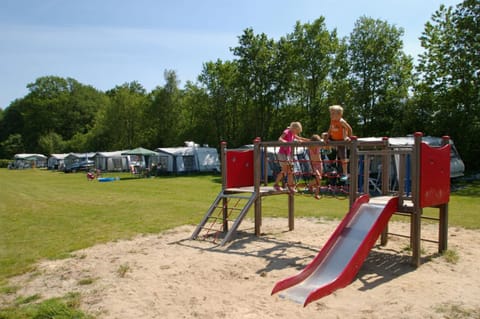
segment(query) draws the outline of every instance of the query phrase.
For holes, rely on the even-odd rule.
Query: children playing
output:
[[[274,186],[274,189],[278,191],[282,189],[279,183],[283,180],[286,175],[287,178],[287,186],[290,192],[293,193],[295,192],[295,188],[293,178],[292,159],[293,161],[292,150],[292,146],[280,146],[278,154],[278,160],[280,164],[281,170],[279,174],[277,175]],[[292,122],[289,127],[284,130],[281,135],[278,139],[278,141],[285,143],[297,141],[299,142],[308,141],[310,140],[299,136],[302,131],[302,126],[300,122]]]

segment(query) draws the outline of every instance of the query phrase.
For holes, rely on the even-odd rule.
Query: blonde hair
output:
[[[291,122],[291,123],[289,127],[289,128],[293,128],[298,130],[299,133],[303,132],[302,131],[302,126],[300,122]]]
[[[333,105],[329,107],[329,111],[331,112],[335,112],[341,114],[339,115],[343,115],[343,107],[339,105]]]
[[[318,134],[313,134],[310,139],[313,141],[320,141],[322,140]]]

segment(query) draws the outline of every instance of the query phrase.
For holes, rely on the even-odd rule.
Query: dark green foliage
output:
[[[136,81],[118,86],[104,93],[70,78],[42,77],[28,85],[30,92],[24,97],[18,99],[0,113],[0,157],[9,158],[18,152],[45,153],[121,150],[141,146],[151,148],[182,145],[187,140],[217,146],[222,139],[228,141],[230,148],[250,144],[255,137],[274,141],[291,121],[302,121],[305,136],[327,131],[329,123],[328,105],[343,104],[346,118],[357,136],[399,136],[419,131],[438,136],[446,134],[452,136],[469,169],[478,169],[480,152],[475,138],[480,132],[480,56],[479,3],[475,0],[466,0],[455,7],[440,6],[426,25],[420,40],[425,50],[419,57],[415,74],[413,58],[403,52],[403,29],[385,21],[364,17],[358,19],[349,37],[339,39],[336,30],[328,30],[323,16],[310,23],[297,22],[292,32],[276,40],[247,28],[238,38],[238,45],[232,48],[234,60],[205,62],[196,82],[189,82],[181,89],[175,71],[166,70],[164,74],[165,84],[148,92]]]
[[[477,139],[480,133],[480,8],[480,3],[475,0],[466,0],[455,8],[442,6],[432,15],[432,21],[426,23],[424,33],[420,39],[425,51],[419,58],[420,81],[416,85],[418,103],[413,105],[411,112],[422,115],[424,129],[435,135],[447,134],[453,137],[459,150],[470,169],[476,169],[480,167],[477,160],[480,155]]]
[[[357,133],[362,136],[391,136],[402,132],[401,128],[397,127],[404,107],[408,97],[408,91],[412,84],[412,75],[413,65],[412,58],[405,55],[402,50],[402,40],[403,30],[389,24],[384,21],[363,17],[357,21],[349,39],[348,58],[351,69],[349,76],[352,85],[351,116],[358,119],[358,123],[352,122],[353,127],[358,127]]]

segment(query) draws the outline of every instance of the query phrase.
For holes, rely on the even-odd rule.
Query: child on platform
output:
[[[350,141],[350,138],[353,134],[352,128],[344,118],[343,120],[343,110],[342,106],[338,105],[333,105],[329,107],[330,115],[330,126],[327,134],[328,140],[335,141]],[[347,176],[347,168],[348,164],[347,159],[347,153],[345,145],[337,145],[337,156],[340,161],[342,165],[342,180],[346,180]]]
[[[286,175],[287,178],[287,186],[291,194],[295,192],[293,177],[292,159],[293,161],[292,146],[280,146],[279,151],[277,156],[280,164],[281,170],[277,176],[275,182],[274,189],[280,192],[281,188],[279,184]],[[310,140],[299,136],[302,131],[302,126],[300,122],[292,122],[289,127],[286,128],[278,139],[278,141],[285,143],[297,141],[300,142],[306,141]]]

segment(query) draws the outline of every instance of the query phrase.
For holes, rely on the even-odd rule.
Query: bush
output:
[[[9,163],[13,161],[10,159],[0,159],[0,168],[7,168]]]

